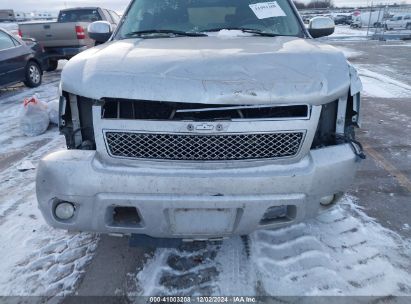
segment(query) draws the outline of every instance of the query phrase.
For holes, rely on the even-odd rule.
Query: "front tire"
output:
[[[33,61],[29,61],[26,67],[25,77],[26,76],[24,83],[27,87],[34,88],[40,86],[42,82],[42,72],[40,67],[37,63]]]
[[[58,61],[56,60],[51,60],[48,62],[48,66],[46,70],[47,72],[51,72],[56,70],[58,66]]]

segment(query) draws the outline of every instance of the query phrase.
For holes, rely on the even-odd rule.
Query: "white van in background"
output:
[[[357,11],[353,13],[353,17],[351,25],[351,27],[355,28],[368,27],[366,26],[374,27],[378,27],[382,24],[384,17],[384,12],[383,12],[379,10],[375,11]]]
[[[9,9],[0,9],[0,22],[14,22],[15,20],[15,15],[13,10]]]

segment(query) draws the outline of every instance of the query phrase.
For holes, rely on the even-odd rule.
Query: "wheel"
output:
[[[42,73],[41,69],[37,63],[33,61],[29,61],[29,62],[26,67],[26,78],[24,82],[26,86],[32,88],[40,86],[42,81]]]
[[[408,30],[411,30],[411,23],[408,23],[406,26],[407,31]]]
[[[47,72],[51,72],[56,70],[58,66],[58,60],[49,60],[47,69],[46,70]]]

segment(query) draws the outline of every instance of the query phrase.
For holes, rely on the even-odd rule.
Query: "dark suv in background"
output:
[[[351,25],[352,21],[352,16],[350,15],[337,15],[334,19],[335,24],[338,25]]]
[[[0,29],[0,87],[2,87],[23,81],[25,85],[29,87],[36,87],[41,85],[43,71],[45,67],[43,56],[43,49],[39,44],[30,39],[21,40],[21,39],[8,33],[7,31]]]

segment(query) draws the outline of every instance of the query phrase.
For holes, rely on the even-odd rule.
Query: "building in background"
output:
[[[49,12],[33,12],[32,14],[31,12],[32,18],[32,20],[52,20],[57,18],[57,14],[56,14]]]
[[[22,12],[18,11],[20,12],[15,12],[15,18],[17,22],[28,21],[26,20],[31,20],[31,14],[29,13]]]
[[[9,9],[4,9],[0,10],[0,22],[14,22],[16,20],[15,15],[13,10]]]

